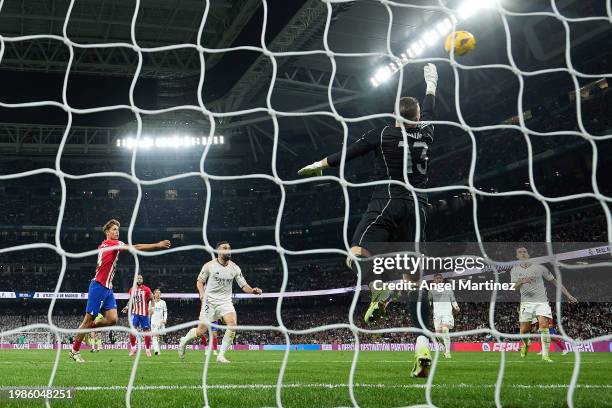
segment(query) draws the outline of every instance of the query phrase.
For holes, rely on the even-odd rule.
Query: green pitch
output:
[[[212,358],[208,373],[208,398],[211,407],[253,407],[276,406],[275,387],[284,353],[268,351],[236,351],[227,353],[232,365],[219,365]],[[348,384],[353,352],[290,352],[280,399],[284,407],[311,407],[352,406]],[[188,351],[185,361],[179,361],[175,351],[165,351],[162,355],[149,358],[141,356],[130,401],[132,407],[203,407],[202,379],[204,352]],[[125,407],[126,390],[133,361],[125,351],[105,351],[95,354],[83,351],[86,364],[77,364],[69,360],[67,351],[62,351],[55,382],[56,386],[74,388],[74,399],[69,401],[52,400],[51,407]],[[426,404],[426,380],[408,378],[408,372],[412,364],[413,352],[360,352],[355,378],[354,396],[359,405],[365,407],[390,407]],[[501,395],[502,405],[506,407],[565,407],[568,388],[574,364],[574,355],[552,354],[555,364],[543,364],[534,353],[522,360],[517,353],[507,353],[505,374]],[[454,353],[452,360],[439,359],[430,396],[436,407],[494,407],[495,384],[501,357],[499,353]],[[10,402],[6,386],[47,386],[56,351],[0,351],[0,407],[45,407],[42,401]],[[582,361],[578,383],[574,396],[575,407],[612,407],[612,353],[589,353],[580,355]]]

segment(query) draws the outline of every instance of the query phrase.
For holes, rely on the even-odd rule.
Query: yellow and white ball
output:
[[[446,51],[450,54],[452,45],[454,42],[454,56],[461,56],[466,54],[472,51],[475,47],[477,42],[475,37],[470,33],[466,31],[456,31],[449,34],[446,39],[444,46]]]

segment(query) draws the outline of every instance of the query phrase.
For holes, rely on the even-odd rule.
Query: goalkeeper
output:
[[[408,146],[405,146],[399,119],[392,125],[372,129],[346,149],[346,162],[373,151],[374,155],[374,168],[376,179],[394,180],[404,182],[404,161],[406,159],[407,177],[413,187],[423,188],[427,182],[428,147],[433,141],[434,125],[427,122],[434,118],[435,96],[438,77],[435,65],[427,64],[424,68],[424,77],[426,85],[426,94],[421,107],[418,100],[412,97],[402,97],[399,102],[399,115],[409,123],[405,123]],[[420,224],[416,224],[415,208],[413,195],[406,187],[390,183],[376,186],[366,212],[362,217],[354,233],[352,240],[351,253],[358,258],[371,258],[374,243],[395,242],[410,242],[414,240],[416,229],[419,228],[422,241],[426,222],[427,196],[422,193],[416,193],[418,204]],[[342,152],[338,152],[297,171],[300,176],[321,176],[324,169],[339,166]],[[366,322],[383,314],[390,296],[388,291],[374,289],[371,284],[372,299],[365,316]],[[414,326],[420,327],[417,315],[417,301],[418,292],[412,292],[413,300],[409,302]],[[423,321],[427,324],[429,317],[429,305],[425,294],[421,303]],[[347,260],[347,265],[352,269],[352,264],[350,256]],[[404,275],[405,280],[414,277]]]

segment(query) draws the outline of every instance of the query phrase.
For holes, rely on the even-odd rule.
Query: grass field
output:
[[[352,352],[318,351],[290,352],[281,395],[283,407],[297,407],[352,406],[348,384]],[[211,360],[208,375],[208,398],[211,407],[251,407],[276,406],[275,388],[283,353],[271,351],[235,351],[227,353],[232,365],[221,365]],[[163,355],[147,358],[142,353],[130,401],[132,407],[204,407],[202,381],[204,352],[189,351],[184,361],[179,361],[175,351],[166,351]],[[83,352],[86,363],[77,365],[69,359],[67,350],[62,352],[55,382],[56,386],[74,388],[74,399],[51,401],[51,407],[125,407],[126,390],[133,361],[125,351],[107,350],[95,354]],[[400,352],[361,352],[354,381],[354,395],[360,407],[387,407],[426,404],[425,379],[408,378],[413,354]],[[575,356],[553,353],[554,364],[543,364],[534,353],[523,360],[517,353],[507,353],[506,369],[501,395],[502,404],[506,407],[564,407]],[[455,353],[452,360],[439,359],[431,392],[432,403],[439,407],[493,407],[496,380],[499,366],[500,353]],[[44,407],[43,400],[14,402],[8,399],[7,386],[47,386],[56,351],[28,350],[0,350],[0,407]],[[581,353],[581,371],[574,397],[575,408],[612,407],[612,353]]]

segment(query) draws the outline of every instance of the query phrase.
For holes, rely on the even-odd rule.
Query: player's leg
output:
[[[133,356],[136,354],[137,350],[137,338],[134,334],[130,333],[129,332],[128,338],[129,336],[130,347],[129,356]],[[134,315],[136,314],[132,315],[132,325],[137,331],[140,325],[140,320],[141,316],[139,315]]]
[[[417,227],[420,231],[420,239],[424,241],[426,222],[427,218],[426,213],[427,210],[426,201],[419,200],[417,203],[419,212],[419,224],[416,223],[415,208],[414,200],[398,200],[398,209],[393,213],[397,216],[394,221],[398,224],[393,237],[394,242],[402,242],[409,243],[414,242]],[[427,290],[419,290],[408,292],[408,307],[413,326],[425,330],[429,322],[431,313]],[[418,282],[422,279],[421,275],[422,271],[417,271],[413,274],[403,274],[401,278],[405,281]]]
[[[519,309],[519,328],[520,334],[529,334],[531,331],[532,320],[534,316],[534,304],[529,302],[521,302]],[[521,338],[521,346],[520,353],[521,357],[526,357],[530,343],[529,338]]]
[[[540,334],[542,354],[542,360],[548,362],[552,362],[549,356],[549,352],[551,340],[550,336],[549,327],[549,319],[547,316],[539,315],[538,316],[539,330]]]
[[[160,354],[159,341],[159,336],[160,335],[156,334],[152,337],[152,344],[153,352],[156,356]],[[155,333],[161,329],[161,325],[152,322],[151,327],[152,325],[152,329]]]
[[[415,359],[413,367],[411,374],[412,377],[427,377],[429,370],[431,366],[431,354],[429,348],[429,341],[427,337],[421,335],[417,337],[415,345]]]
[[[228,304],[223,306],[222,310],[223,312],[222,317],[224,322],[227,327],[222,340],[222,344],[217,357],[217,362],[224,363],[229,363],[229,361],[225,358],[225,354],[230,345],[232,344],[236,333],[235,328],[237,325],[237,315],[232,304]]]
[[[147,357],[151,357],[151,341],[150,330],[151,332],[150,320],[149,316],[141,316],[141,327],[144,333],[145,353]]]
[[[445,349],[445,358],[451,358],[451,342],[450,331],[454,326],[454,319],[451,317],[445,317],[442,319],[441,330],[442,336]]]
[[[563,342],[559,338],[555,337],[553,339],[552,335],[556,335],[557,331],[555,327],[551,325],[549,328],[549,332],[551,336],[551,342],[555,344],[556,344],[559,349],[559,351],[562,351],[562,355],[566,355],[569,351],[565,349],[565,346]],[[551,346],[552,348],[552,343]]]
[[[88,334],[88,342],[91,348],[90,352],[94,353],[95,352],[96,338],[96,332],[92,332]]]
[[[373,199],[369,204],[367,209],[356,228],[352,240],[351,253],[358,258],[368,258],[373,255],[367,248],[368,243],[377,243],[388,242],[390,237],[391,225],[389,225],[388,214],[384,213],[389,211],[392,200],[383,200]],[[384,306],[385,302],[389,296],[389,290],[375,289],[372,284],[373,278],[370,274],[369,268],[367,264],[361,262],[362,282],[368,282],[370,287],[371,297],[371,302],[365,314],[364,319],[366,323],[375,320],[384,314]],[[353,271],[357,272],[357,267],[353,264],[353,260],[349,257],[347,260],[347,264]]]
[[[104,318],[94,321],[95,327],[106,327],[116,325],[118,321],[117,306],[113,291],[109,289],[100,307],[100,312]]]
[[[195,338],[201,337],[205,335],[207,331],[209,323],[216,320],[215,315],[215,307],[211,305],[207,302],[206,302],[201,305],[199,317],[199,322],[198,326],[193,328],[189,330],[185,336],[180,338],[178,352],[180,360],[184,358],[186,351],[186,346],[192,342]]]
[[[215,329],[212,333],[212,343],[213,353],[216,357],[217,354],[218,344],[218,329]]]
[[[98,283],[99,282],[92,281],[89,286],[88,291],[88,299],[85,314],[83,320],[78,329],[87,329],[95,327],[94,320],[104,305],[110,291],[111,295],[113,292]],[[84,331],[83,333],[77,333],[74,337],[73,345],[70,351],[70,358],[77,362],[84,362],[80,354],[80,348],[85,335]]]

